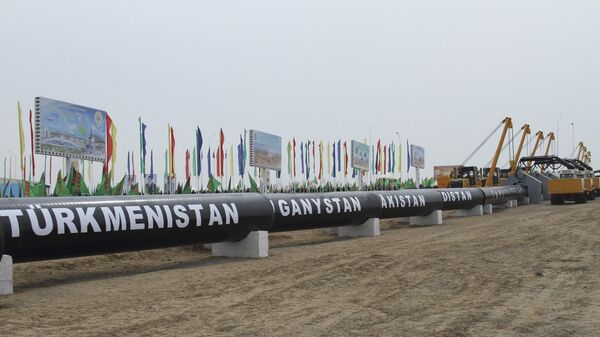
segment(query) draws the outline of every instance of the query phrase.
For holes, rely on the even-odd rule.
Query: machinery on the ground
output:
[[[539,170],[543,174],[547,168],[559,174],[557,178],[549,180],[547,186],[552,204],[562,204],[567,201],[571,201],[577,203],[584,203],[595,198],[597,192],[594,186],[594,181],[593,172],[589,166],[582,162],[576,159],[565,159],[554,156],[536,156],[534,157],[525,157],[520,159],[519,166],[522,169],[528,169],[531,171]]]
[[[505,140],[509,130],[513,127],[511,117],[506,117],[467,158],[461,165],[435,166],[434,173],[437,183],[438,188],[459,188],[491,186],[501,186],[510,174],[511,169],[498,169],[497,165],[500,154],[510,143],[505,145]],[[502,126],[503,128],[496,152],[490,162],[490,166],[480,170],[477,166],[467,166],[465,165],[481,148]],[[530,134],[529,125],[524,125],[520,132],[524,132],[519,151],[520,153],[526,134]]]

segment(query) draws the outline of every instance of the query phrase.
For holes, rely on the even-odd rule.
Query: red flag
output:
[[[175,174],[174,163],[174,159],[175,143],[174,130],[172,126],[170,130],[171,132],[171,166],[170,170],[171,172],[171,176],[174,176]]]
[[[34,146],[33,134],[32,119],[32,112],[30,109],[29,114],[30,133],[31,147],[31,154],[32,174],[34,178],[35,176],[35,165]]]
[[[190,158],[189,149],[187,149],[185,155],[185,172],[186,180],[190,179],[189,161]]]
[[[379,172],[381,171],[381,157],[380,153],[381,151],[381,147],[380,140],[378,140],[377,143],[377,156],[378,154],[376,165],[376,171]]]
[[[345,173],[346,176],[348,173],[348,155],[347,146],[347,142],[344,142],[343,147],[344,147],[345,161],[344,167]]]
[[[108,169],[109,161],[110,161],[112,157],[113,147],[113,143],[111,131],[112,121],[112,120],[107,113],[106,118],[106,156],[103,169],[103,173],[106,174],[108,173]]]
[[[219,145],[218,152],[217,165],[218,163],[217,174],[219,176],[224,176],[224,151],[223,147],[225,139],[225,137],[222,128],[220,129],[219,138]]]

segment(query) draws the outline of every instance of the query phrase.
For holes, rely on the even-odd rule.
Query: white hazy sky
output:
[[[353,1],[345,0],[261,1],[234,0],[190,1],[49,1],[3,0],[0,4],[0,108],[5,126],[0,134],[1,156],[18,151],[16,104],[19,100],[26,111],[33,108],[34,96],[45,96],[109,111],[119,129],[119,169],[124,173],[126,150],[138,150],[137,117],[141,116],[148,125],[148,147],[155,150],[155,166],[162,174],[167,122],[176,129],[178,173],[182,177],[185,146],[194,147],[194,127],[198,124],[214,146],[218,127],[223,127],[228,141],[236,141],[244,128],[255,128],[300,140],[368,139],[370,132],[390,143],[399,131],[404,145],[407,139],[426,148],[426,175],[432,175],[432,165],[459,164],[507,114],[513,117],[516,129],[527,121],[535,131],[555,131],[560,124],[560,155],[571,154],[573,122],[576,141],[583,140],[593,152],[600,151],[598,132],[600,125],[600,1]],[[491,157],[494,144],[488,145],[471,162],[482,166]]]

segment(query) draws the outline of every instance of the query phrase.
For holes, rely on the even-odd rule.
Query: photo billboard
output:
[[[412,143],[410,147],[411,159],[411,166],[416,167],[414,168],[424,169],[425,167],[425,152],[424,148],[413,144]]]
[[[35,97],[35,150],[36,154],[67,157],[87,160],[104,162],[106,155],[106,112],[101,110],[82,106],[43,97]]]
[[[281,159],[282,155],[281,151],[282,145],[282,141],[281,137],[256,130],[250,130],[249,135],[249,166],[281,171]]]
[[[366,144],[362,143],[352,140],[351,143],[351,167],[364,171],[368,171],[370,166],[369,164],[370,152],[370,147]]]

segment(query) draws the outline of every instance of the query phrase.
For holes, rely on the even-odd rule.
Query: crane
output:
[[[555,141],[555,136],[553,132],[550,132],[546,137],[547,144],[546,146],[546,150],[544,156],[548,156],[553,141]],[[543,173],[546,167],[545,165],[542,165],[540,168]]]
[[[506,117],[502,122],[504,126],[493,160],[487,176],[485,186],[493,186],[493,179],[496,169],[499,157],[507,134],[509,129],[512,129],[513,125],[512,124],[512,120],[510,117]]]
[[[530,157],[535,157],[535,155],[539,146],[540,142],[544,139],[544,135],[542,131],[538,131],[535,135],[536,137],[536,141],[532,151],[530,155]],[[527,165],[526,172],[530,172],[532,164],[532,163],[530,160]]]
[[[521,129],[522,135],[517,151],[515,155],[514,159],[511,164],[511,168],[510,175],[515,175],[517,170],[518,160],[519,162],[521,152],[526,138],[531,132],[529,124],[525,124]]]

